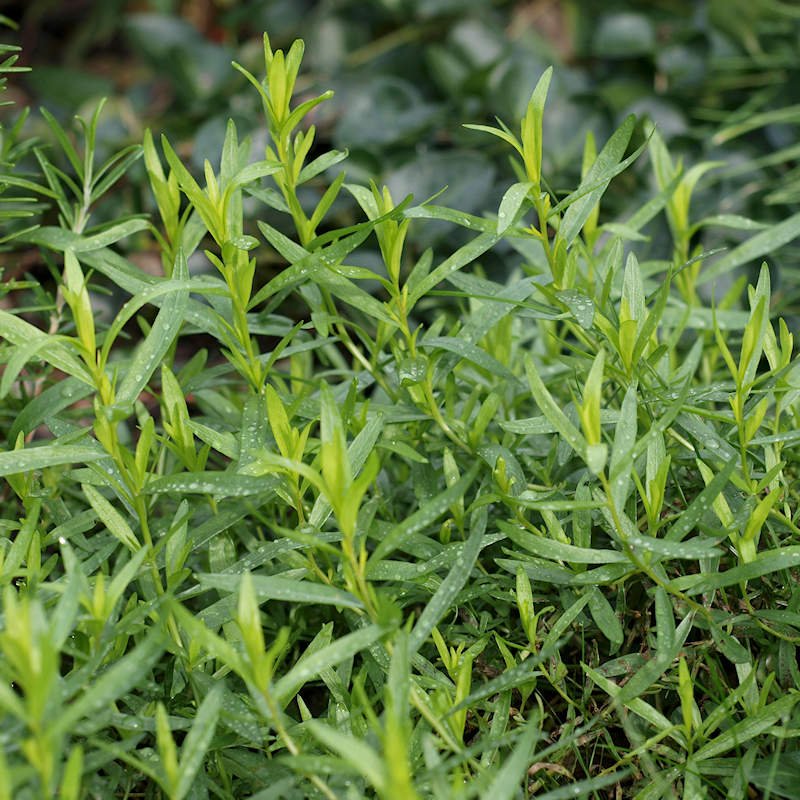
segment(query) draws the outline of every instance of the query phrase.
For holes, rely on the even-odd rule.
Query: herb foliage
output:
[[[43,111],[64,158],[21,135],[23,121],[3,131],[6,236],[39,247],[59,280],[55,296],[30,281],[2,285],[23,300],[0,312],[3,453],[0,797],[273,797],[380,798],[747,797],[750,789],[795,798],[799,611],[796,443],[800,384],[789,326],[771,316],[770,270],[764,263],[753,286],[739,273],[800,234],[798,216],[761,224],[725,218],[749,233],[735,248],[711,254],[695,247],[697,231],[721,219],[695,216],[691,197],[712,164],[684,165],[652,125],[639,130],[631,115],[603,142],[586,136],[580,180],[571,192],[556,191],[547,179],[544,128],[552,71],[543,72],[518,123],[468,124],[477,147],[498,141],[512,157],[515,175],[494,213],[480,216],[348,180],[339,168],[346,151],[316,152],[310,115],[329,95],[297,97],[304,45],[274,51],[265,36],[263,76],[236,64],[261,101],[270,143],[256,154],[230,121],[217,164],[206,161],[199,180],[167,138],[148,132],[142,142],[99,160],[95,143],[103,104],[73,132]],[[102,204],[137,160],[144,164],[158,213],[97,221]],[[657,190],[641,208],[620,218],[604,214],[604,193],[618,174],[649,158]],[[459,228],[462,243],[445,256],[414,245],[415,229],[428,219]],[[164,276],[151,276],[115,249],[126,238],[147,236],[158,243]],[[664,216],[672,239],[659,258],[636,256],[649,222]],[[481,267],[482,257],[505,246],[522,255],[522,265],[498,281]],[[362,210],[359,220],[342,228],[327,224],[332,207],[346,192]],[[111,287],[126,298],[113,320],[98,314],[100,293]],[[284,268],[265,276],[258,259],[268,251]],[[381,262],[367,267],[358,255],[375,241]],[[55,210],[58,224],[35,224],[45,202]],[[268,222],[276,212],[291,222],[292,236]]]

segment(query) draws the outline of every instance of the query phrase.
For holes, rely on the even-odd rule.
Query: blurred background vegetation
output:
[[[273,46],[285,48],[298,36],[307,42],[301,88],[309,94],[333,88],[335,99],[320,106],[315,120],[318,149],[348,148],[347,179],[356,182],[377,181],[389,184],[396,201],[411,191],[419,202],[448,186],[437,202],[477,214],[495,211],[504,190],[515,179],[503,144],[461,127],[461,123],[519,119],[541,72],[551,63],[556,67],[545,115],[545,174],[554,190],[577,184],[587,130],[601,143],[630,111],[640,116],[639,144],[649,120],[657,125],[673,153],[689,165],[708,160],[724,162],[704,177],[693,201],[693,219],[709,214],[736,214],[766,223],[795,213],[800,199],[800,147],[795,136],[800,115],[800,6],[774,0],[374,0],[23,0],[0,3],[0,11],[20,26],[3,32],[5,41],[23,46],[20,63],[34,68],[11,81],[9,119],[25,106],[44,106],[65,124],[76,111],[88,118],[100,97],[108,97],[98,134],[99,158],[140,140],[146,127],[166,136],[198,171],[207,157],[216,165],[227,119],[234,118],[241,136],[252,136],[254,158],[262,151],[266,136],[258,96],[230,63],[234,59],[261,75],[261,33],[268,30]],[[657,191],[647,157],[613,182],[602,209],[607,218],[623,217]],[[95,224],[122,214],[153,210],[143,166],[139,161],[97,212]],[[797,248],[787,246],[771,264],[781,313],[797,313]],[[464,234],[436,222],[417,224],[416,247],[451,246]],[[696,244],[705,249],[733,244],[750,233],[733,229],[702,229]],[[666,227],[658,220],[647,229],[640,256],[665,252]],[[132,246],[139,264],[159,269],[155,246],[144,234]],[[487,269],[506,271],[524,257],[507,247],[487,257]],[[330,222],[345,225],[360,215],[343,192]],[[34,112],[25,130],[47,141],[49,130]],[[285,221],[259,205],[259,213],[278,226]]]

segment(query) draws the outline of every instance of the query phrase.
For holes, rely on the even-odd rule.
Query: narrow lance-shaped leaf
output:
[[[525,777],[531,761],[531,757],[534,743],[543,736],[541,729],[541,716],[535,713],[527,723],[513,750],[497,772],[485,793],[485,797],[495,800],[511,800],[518,795],[518,791]]]
[[[736,462],[728,459],[720,472],[713,477],[705,488],[698,494],[665,534],[665,538],[672,541],[682,541],[695,527],[697,523],[705,514],[728,482],[736,466]]]
[[[52,736],[65,735],[79,721],[94,714],[105,706],[117,699],[143,678],[163,653],[162,632],[158,629],[153,629],[135,648],[107,670],[83,693],[70,703],[54,721],[49,729]]]
[[[198,709],[191,728],[183,743],[181,748],[177,787],[174,796],[174,800],[182,800],[187,796],[200,769],[214,735],[221,708],[222,696],[222,685],[216,685],[203,700]]]
[[[34,359],[36,353],[51,344],[51,339],[45,336],[39,338],[35,338],[26,343],[14,346],[0,381],[0,400],[5,398],[18,378],[19,374],[28,362]]]
[[[323,670],[341,663],[362,650],[369,647],[381,637],[387,634],[390,630],[387,626],[372,624],[345,635],[318,650],[306,658],[302,659],[274,684],[274,695],[279,705],[284,706],[290,701],[305,683],[317,677]]]
[[[336,509],[343,502],[344,496],[353,479],[351,467],[348,456],[344,428],[338,408],[328,383],[322,382],[320,392],[321,413],[320,420],[321,439],[320,444],[321,472],[329,493],[332,504]]]
[[[475,512],[472,518],[472,529],[468,539],[447,575],[421,614],[409,638],[409,651],[413,654],[421,647],[439,621],[450,607],[458,594],[469,578],[481,547],[481,542],[485,532],[488,509],[485,507]]]
[[[576,452],[584,457],[587,449],[587,442],[578,430],[563,413],[542,381],[529,353],[525,358],[525,368],[532,393],[543,414]]]
[[[446,511],[453,502],[464,495],[467,489],[477,475],[481,465],[477,461],[457,482],[439,495],[426,503],[413,514],[390,530],[378,544],[367,562],[367,570],[394,550],[400,547],[406,539],[433,522]]]
[[[800,213],[797,213],[782,222],[756,234],[739,245],[711,265],[703,269],[697,281],[698,285],[702,285],[755,259],[777,249],[800,236]]]
[[[480,235],[467,244],[460,248],[419,282],[409,296],[407,307],[409,311],[415,305],[417,301],[450,275],[473,261],[494,245],[501,237],[495,232],[487,232]]]
[[[789,546],[758,553],[754,560],[748,563],[717,573],[686,575],[673,580],[673,586],[689,595],[712,592],[718,589],[730,586],[775,572],[791,569],[800,565],[800,546]]]
[[[773,725],[784,716],[788,716],[792,709],[800,699],[800,694],[794,692],[781,698],[751,714],[745,719],[737,723],[714,739],[704,745],[695,753],[695,757],[698,761],[712,758],[742,745],[755,737]]]
[[[349,445],[347,453],[353,475],[357,475],[361,471],[383,431],[383,413],[378,413],[370,418],[367,423]],[[323,494],[319,494],[309,517],[309,524],[315,527],[321,527],[333,510]]]
[[[566,211],[559,228],[559,237],[569,245],[573,242],[610,182],[614,169],[620,162],[633,132],[636,118],[631,114],[623,122],[604,147],[582,181],[577,191],[581,192],[581,187],[603,182],[598,187],[574,202]]]
[[[24,320],[4,310],[0,310],[0,337],[15,345],[26,346],[33,342],[42,342],[42,346],[36,348],[37,353],[41,358],[60,370],[83,381],[94,388],[94,381],[86,368],[62,342],[60,337],[48,335]]]
[[[515,183],[507,190],[502,199],[497,216],[497,233],[502,234],[514,223],[518,212],[527,198],[534,185],[531,182]]]
[[[127,521],[95,487],[89,484],[82,484],[82,489],[87,499],[98,515],[100,519],[109,531],[121,542],[133,552],[139,550],[141,546]]]
[[[226,472],[187,472],[174,476],[162,476],[147,483],[143,490],[147,494],[210,494],[219,497],[244,497],[273,491],[281,482],[274,476],[257,477]]]
[[[115,399],[117,404],[124,408],[132,405],[146,385],[177,337],[182,326],[189,297],[188,289],[179,289],[170,295],[162,306],[144,342],[139,346],[119,389]],[[188,280],[189,275],[185,257],[180,249],[173,270],[174,279],[183,281]]]
[[[530,181],[538,185],[542,178],[541,172],[543,145],[543,122],[544,108],[554,68],[548,67],[541,76],[535,87],[526,110],[526,114],[521,123],[521,141],[524,161],[527,175]]]
[[[549,632],[541,649],[538,654],[530,656],[520,663],[496,677],[489,680],[450,710],[451,714],[463,708],[472,706],[478,701],[510,688],[515,688],[530,679],[537,666],[553,656],[558,645],[558,641],[568,628],[589,602],[590,596],[587,592],[569,606],[561,615]]]
[[[0,453],[0,476],[38,470],[48,467],[77,463],[87,463],[111,457],[100,448],[77,445],[59,445],[47,445],[19,450],[14,450]]]
[[[386,769],[378,754],[363,740],[357,738],[339,729],[335,729],[316,720],[310,720],[304,725],[321,743],[334,752],[356,773],[364,776],[381,795],[385,794],[387,782]]]
[[[271,599],[299,603],[329,604],[353,608],[361,608],[361,603],[354,596],[343,590],[324,584],[278,576],[252,575],[250,578],[255,596],[259,604]],[[233,593],[238,593],[243,579],[242,575],[218,573],[199,573],[197,578],[199,585]]]

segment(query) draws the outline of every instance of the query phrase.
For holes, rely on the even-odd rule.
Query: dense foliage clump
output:
[[[770,268],[744,272],[798,236],[800,216],[758,220],[717,208],[698,214],[691,200],[716,163],[683,163],[657,127],[629,115],[605,138],[585,134],[573,189],[566,191],[548,175],[546,106],[554,72],[544,69],[517,124],[471,122],[459,135],[509,154],[517,182],[506,181],[494,210],[453,208],[345,177],[346,151],[319,146],[314,120],[330,96],[298,92],[304,44],[276,51],[264,37],[264,79],[235,63],[261,104],[268,142],[256,150],[229,120],[219,153],[197,173],[169,139],[151,133],[114,153],[97,153],[103,103],[73,129],[42,111],[53,145],[25,137],[25,114],[2,132],[4,245],[9,259],[33,248],[50,268],[49,280],[22,275],[2,283],[0,397],[2,562],[0,798],[217,797],[435,798],[702,797],[797,796],[800,609],[796,446],[800,383],[790,327],[773,317]],[[157,215],[105,213],[120,187],[142,168]],[[609,185],[649,161],[653,189],[637,208],[606,202]],[[704,249],[707,229],[736,230],[743,239],[731,248]],[[136,247],[158,255],[144,270]],[[343,225],[337,217],[344,205],[359,210]]]

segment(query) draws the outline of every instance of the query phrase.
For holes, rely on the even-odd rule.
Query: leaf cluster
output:
[[[263,37],[264,76],[238,64],[260,102],[269,139],[258,154],[230,120],[218,156],[197,175],[167,138],[144,134],[143,143],[96,162],[100,106],[72,132],[44,113],[70,170],[33,145],[40,173],[26,187],[56,208],[57,223],[17,232],[52,263],[58,291],[32,293],[44,302],[0,311],[2,418],[0,537],[0,798],[207,797],[551,798],[588,796],[747,798],[753,789],[793,797],[784,773],[797,763],[800,618],[797,457],[800,386],[790,327],[771,315],[771,275],[765,263],[750,287],[742,271],[800,234],[798,215],[754,225],[743,242],[725,253],[698,250],[692,236],[710,221],[691,205],[709,163],[686,168],[657,129],[636,142],[634,117],[626,117],[601,145],[587,135],[574,190],[556,193],[547,171],[547,106],[552,72],[544,70],[517,126],[472,124],[509,148],[518,181],[505,186],[494,211],[481,216],[409,197],[398,202],[388,187],[336,177],[317,195],[304,185],[345,159],[344,150],[312,155],[313,116],[329,94],[300,98],[302,41],[283,52]],[[141,156],[159,218],[123,217],[89,227],[111,188]],[[656,191],[640,208],[618,215],[606,209],[606,191],[628,168],[648,160]],[[425,219],[457,227],[462,242],[445,255],[412,244]],[[148,236],[158,248],[164,275],[150,275],[118,251],[129,236]],[[671,237],[660,258],[638,257],[634,246],[662,215]],[[507,276],[488,275],[482,263],[504,246],[520,256]],[[339,198],[349,196],[360,211],[352,225],[326,223]],[[108,285],[127,299],[114,319],[103,318],[100,290]],[[266,258],[283,264],[276,275],[262,269]]]

